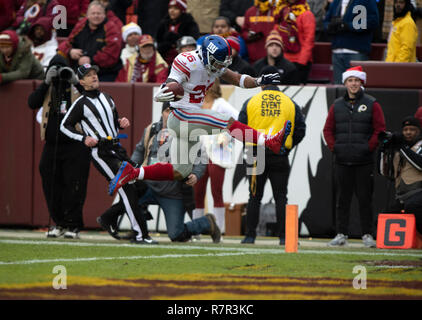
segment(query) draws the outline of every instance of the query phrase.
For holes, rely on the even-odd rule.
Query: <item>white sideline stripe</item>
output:
[[[148,245],[126,244],[100,243],[78,242],[45,241],[17,240],[9,240],[6,239],[0,240],[0,244],[3,243],[7,244],[54,245],[88,247],[117,247],[119,248],[124,247],[150,249],[167,249],[190,250],[211,250],[220,251],[239,252],[251,254],[281,254],[285,253],[283,248],[277,249],[255,248],[225,247],[205,246],[166,245]],[[387,256],[401,256],[422,258],[422,253],[402,252],[380,251],[381,252],[367,251],[349,251],[327,250],[299,250],[298,253],[303,254],[328,254],[351,255]]]
[[[200,257],[209,257],[230,256],[234,256],[245,255],[249,253],[234,252],[232,253],[224,253],[192,254],[171,254],[163,255],[141,256],[137,256],[115,257],[101,257],[79,258],[72,259],[66,258],[60,259],[46,259],[42,260],[40,259],[9,262],[4,262],[0,261],[0,265],[22,265],[42,263],[72,262],[81,262],[107,260],[126,260],[149,259],[172,258]]]

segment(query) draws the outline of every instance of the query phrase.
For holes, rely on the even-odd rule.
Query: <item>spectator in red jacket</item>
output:
[[[0,0],[0,32],[12,26],[16,18],[16,15],[23,2],[23,0]]]
[[[98,73],[100,81],[114,81],[122,65],[120,58],[120,54],[122,47],[122,42],[121,31],[113,22],[106,19],[106,12],[104,7],[99,1],[94,1],[88,6],[87,17],[78,22],[66,41],[62,42],[59,46],[58,53],[70,60],[70,64],[75,70],[79,66],[87,63],[94,64],[100,67],[99,73]]]
[[[42,17],[46,17],[50,19],[52,25],[54,17],[58,12],[53,8],[58,5],[58,0],[25,0],[21,6],[17,14],[16,20],[13,26],[17,31],[18,34],[23,35],[27,34],[32,24],[34,24],[38,19]]]
[[[314,45],[316,26],[315,18],[308,5],[305,0],[280,0],[276,6],[275,17],[276,28],[282,37],[284,46],[284,54],[285,58],[294,63],[300,75],[300,82],[306,84],[311,69],[312,61],[312,52]]]
[[[244,18],[244,22],[241,33],[242,38],[245,40],[249,57],[249,63],[253,64],[256,61],[266,56],[265,43],[266,37],[269,35],[270,31],[274,29],[274,17],[273,15],[274,11],[273,0],[255,0],[254,6],[251,6],[246,12]]]
[[[86,15],[86,14],[90,0],[57,0],[59,4],[66,8],[67,22],[67,29],[57,29],[57,37],[67,37],[70,33],[79,20],[83,19]]]
[[[168,74],[168,66],[160,54],[156,50],[154,44],[154,40],[149,34],[145,34],[140,37],[138,46],[140,51],[126,59],[124,68],[120,70],[119,74],[116,80],[118,82],[128,82],[132,83],[136,82],[155,83],[162,83],[166,81]]]

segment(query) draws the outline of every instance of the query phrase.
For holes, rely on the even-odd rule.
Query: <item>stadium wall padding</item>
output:
[[[41,180],[38,168],[43,144],[40,140],[38,124],[35,120],[35,113],[27,105],[28,96],[40,82],[27,80],[0,86],[0,104],[2,112],[0,130],[1,134],[0,145],[2,152],[0,163],[0,226],[17,226],[34,227],[47,226],[49,218],[41,186]],[[329,107],[336,98],[344,94],[344,87],[328,86],[279,87],[300,105],[305,116],[308,128],[307,134],[303,142],[291,153],[292,171],[289,182],[289,203],[299,204],[300,232],[301,236],[331,236],[334,232],[335,218],[333,214],[335,190],[332,172],[332,155],[323,141],[322,130]],[[129,137],[121,142],[130,155],[143,133],[144,128],[160,114],[161,106],[152,100],[154,84],[137,84],[101,83],[101,89],[110,94],[115,100],[120,117],[126,116],[131,122],[131,127],[124,131]],[[386,89],[370,88],[365,90],[377,98],[384,110],[388,131],[399,131],[402,117],[414,114],[418,106],[422,105],[422,89]],[[96,217],[102,214],[111,204],[113,200],[107,193],[107,182],[91,164],[87,197],[84,208],[84,222],[86,228],[98,228]],[[234,168],[226,172],[224,191],[225,202],[245,203],[248,196],[246,179],[241,178],[237,186],[233,186]],[[239,111],[244,101],[261,89],[248,90],[229,86],[223,86],[223,96]],[[379,213],[385,206],[390,190],[387,181],[375,172],[374,212]],[[357,203],[353,200],[350,228],[351,237],[360,235]],[[271,195],[271,188],[264,198],[263,203],[267,202]],[[208,193],[208,200],[212,205],[211,197]]]

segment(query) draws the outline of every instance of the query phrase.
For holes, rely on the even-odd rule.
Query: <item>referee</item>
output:
[[[118,131],[130,126],[129,120],[125,117],[119,118],[114,101],[109,95],[99,91],[98,67],[88,64],[84,64],[79,67],[77,72],[79,80],[84,89],[83,95],[74,102],[61,123],[60,129],[63,133],[71,138],[79,141],[91,148],[92,159],[95,166],[104,177],[109,181],[114,177],[120,166],[122,160],[130,161],[125,149],[121,147],[118,141]],[[135,243],[146,244],[158,243],[149,237],[146,222],[138,206],[138,197],[136,189],[133,184],[127,184],[118,190],[126,211],[129,217],[132,227],[136,234]],[[105,215],[101,215],[97,220],[103,228],[107,230],[112,236],[118,239],[117,230],[117,221]],[[83,133],[76,130],[75,125],[81,123]]]

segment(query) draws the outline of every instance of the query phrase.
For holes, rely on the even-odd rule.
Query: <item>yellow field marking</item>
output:
[[[101,286],[151,288],[170,288],[182,290],[199,290],[199,294],[192,294],[193,299],[231,299],[231,294],[238,299],[336,299],[340,297],[361,298],[376,296],[380,297],[395,295],[405,297],[422,297],[422,289],[404,288],[389,286],[389,284],[393,285],[396,281],[388,280],[376,280],[378,284],[371,284],[370,279],[365,290],[353,290],[352,279],[320,279],[316,278],[302,279],[272,276],[245,276],[221,274],[180,274],[166,275],[151,275],[140,278],[120,279],[110,279],[94,277],[68,276],[67,287],[74,285],[103,287]],[[37,288],[45,288],[53,286],[51,281],[22,284],[12,284],[0,285],[0,289],[11,290],[25,290]],[[1,292],[4,295],[28,297],[29,295],[34,298],[41,297],[38,293],[17,292]],[[150,298],[157,299],[189,299],[189,295],[184,295],[182,291],[180,295],[172,296],[158,295]],[[51,294],[50,298],[60,299],[61,295]],[[163,281],[156,283],[146,283],[142,280],[157,281]],[[70,296],[65,295],[63,299],[74,299]],[[84,295],[83,300],[92,298]],[[412,281],[402,281],[408,283],[415,283]],[[216,284],[209,284],[209,282],[219,282]],[[243,292],[234,294],[235,290]],[[94,297],[92,299],[99,299]]]
[[[14,298],[22,298],[41,299],[52,300],[50,299],[61,300],[81,300],[79,299],[87,300],[101,300],[105,299],[114,300],[131,300],[131,297],[117,296],[110,296],[86,295],[80,296],[82,295],[55,294],[43,293],[27,292],[1,292],[1,296],[6,296]]]

